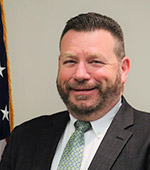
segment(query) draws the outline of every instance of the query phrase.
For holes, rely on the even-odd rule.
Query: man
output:
[[[61,112],[50,116],[43,116],[27,122],[16,128],[12,133],[2,158],[0,169],[5,170],[57,170],[73,169],[88,170],[150,170],[150,128],[149,124],[150,120],[150,115],[146,113],[138,111],[131,107],[126,101],[123,96],[124,83],[126,82],[130,66],[129,58],[125,55],[123,35],[121,28],[112,18],[95,13],[87,13],[75,17],[68,21],[61,36],[60,44],[59,67],[57,82],[57,87],[60,95],[66,106],[68,111]],[[74,122],[89,123],[89,128],[79,137],[76,135],[77,127],[75,131]],[[83,141],[73,146],[69,142],[79,141],[81,137]],[[74,159],[76,152],[81,152]],[[66,150],[71,147],[67,154]],[[79,160],[80,163],[74,163]],[[74,151],[74,146],[77,148]]]

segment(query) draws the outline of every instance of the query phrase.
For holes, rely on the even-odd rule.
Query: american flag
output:
[[[7,51],[6,32],[6,27],[4,11],[3,0],[0,0],[0,158],[1,160],[1,155],[3,151],[6,140],[8,137],[10,133],[10,131],[13,125],[12,114],[13,108],[12,110],[11,91],[10,85],[9,68],[9,64]]]

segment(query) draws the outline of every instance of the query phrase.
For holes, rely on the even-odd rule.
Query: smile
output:
[[[82,89],[73,89],[71,90],[78,91],[90,91],[96,89],[94,88],[88,89],[84,89],[80,88]]]
[[[97,91],[96,88],[88,89],[84,89],[86,88],[82,89],[72,89],[69,91],[76,95],[92,95]]]

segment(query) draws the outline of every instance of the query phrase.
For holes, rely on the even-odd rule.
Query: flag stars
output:
[[[7,107],[6,105],[5,110],[1,110],[2,114],[3,112],[3,116],[2,120],[4,120],[6,118],[9,122],[9,117],[8,116],[9,112],[7,111]]]
[[[4,77],[3,76],[3,75],[2,71],[7,68],[1,66],[1,62],[0,64],[0,76]]]

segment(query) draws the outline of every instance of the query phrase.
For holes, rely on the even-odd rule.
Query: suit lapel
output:
[[[127,142],[132,136],[132,133],[128,131],[128,128],[133,125],[133,111],[131,107],[124,101],[122,106],[120,110],[117,114],[113,121],[104,138],[89,168],[89,170],[100,170],[98,169],[105,170],[110,170],[114,163],[117,158]],[[35,153],[31,170],[49,170],[54,156],[57,145],[69,119],[68,112],[63,112],[65,113],[60,113],[59,116],[54,116],[54,119],[50,121],[48,128],[43,128],[40,132],[39,140],[35,142],[36,147],[36,151]]]
[[[40,132],[41,134],[40,138],[37,144],[37,149],[34,160],[32,168],[34,170],[50,170],[51,165],[55,152],[57,145],[64,130],[69,119],[68,112],[63,112],[65,113],[60,113],[58,117],[57,116],[51,121],[50,122],[49,128],[45,129],[44,129]]]
[[[125,99],[123,99],[123,104],[119,111],[115,117],[104,138],[99,148],[98,149],[96,154],[89,168],[89,170],[110,170],[114,163],[117,158],[127,142],[129,141],[132,136],[132,133],[129,131],[128,130],[129,127],[133,125],[133,111],[131,107],[126,103]]]

